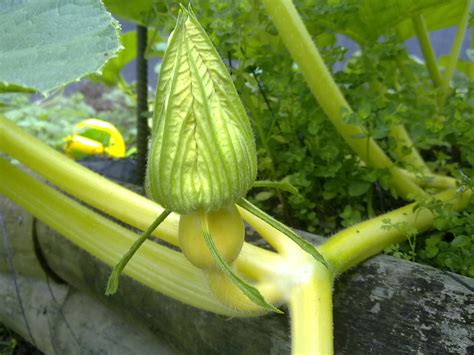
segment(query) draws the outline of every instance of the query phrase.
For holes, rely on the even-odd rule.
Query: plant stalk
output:
[[[469,17],[472,4],[472,0],[466,0],[464,10],[460,21],[456,33],[451,50],[449,55],[448,64],[445,71],[441,87],[443,96],[443,100],[442,104],[444,104],[445,99],[449,92],[449,86],[454,74],[456,68],[460,53],[462,45],[467,29],[469,21]]]
[[[369,166],[381,169],[389,169],[392,176],[392,183],[398,194],[407,199],[419,197],[425,195],[424,191],[413,182],[406,178],[372,138],[368,137],[367,130],[357,125],[344,123],[343,113],[352,111],[330,73],[291,0],[263,0],[267,11],[270,16],[287,48],[300,69],[313,94],[336,129],[346,142],[361,159]]]
[[[440,190],[444,190],[454,188],[459,184],[455,178],[447,176],[436,174],[423,175],[421,176],[405,170],[402,170],[403,174],[404,174],[409,178],[416,182],[419,186],[423,187],[432,188]]]
[[[430,175],[431,172],[423,159],[414,145],[404,125],[395,125],[390,128],[389,135],[396,143],[393,153],[400,161],[405,163],[415,169],[419,173],[423,175]],[[404,148],[409,148],[409,153],[406,153]]]
[[[332,297],[333,279],[329,271],[321,266],[317,265],[313,274],[306,282],[293,288],[289,302],[291,316],[292,354],[296,355],[301,354],[321,354],[328,355],[333,354],[333,328]]]
[[[120,186],[69,159],[29,134],[8,120],[0,116],[0,150],[12,156],[66,192],[78,198],[89,205],[100,210],[113,217],[141,230],[146,230],[156,218],[164,209],[152,201]],[[242,252],[236,262],[238,269],[243,272],[261,276],[272,272],[272,264],[281,261],[281,257],[277,254],[257,247],[245,242]],[[179,246],[178,232],[179,215],[171,213],[155,231],[153,235],[175,246]],[[248,221],[251,225],[258,223],[258,219]]]
[[[152,233],[166,218],[172,211],[166,210],[165,209],[141,236],[134,242],[130,248],[122,257],[119,262],[115,265],[109,278],[105,293],[107,295],[111,295],[116,293],[118,289],[120,276],[124,269],[135,254]]]
[[[137,235],[113,222],[95,213],[84,206],[25,173],[0,157],[0,192],[67,238],[73,243],[108,265],[113,266],[127,251],[132,243],[137,239]],[[150,241],[146,241],[129,263],[124,273],[145,285],[161,293],[185,303],[217,313],[232,316],[243,315],[237,310],[228,308],[220,303],[210,291],[207,285],[207,280],[201,271],[190,264],[181,253],[172,250],[166,247]]]
[[[403,232],[402,228],[387,228],[387,220],[392,225],[408,226],[415,228],[418,233],[423,232],[432,227],[435,216],[433,212],[427,208],[421,208],[415,209],[418,203],[413,203],[406,206],[350,227],[338,232],[319,247],[321,253],[332,266],[336,275],[340,274],[350,268],[358,264],[364,260],[381,252],[390,245],[406,240],[408,236]],[[450,204],[454,210],[460,210],[467,206],[472,197],[472,190],[467,190],[463,192],[459,192],[454,189],[450,189],[437,194],[434,196],[437,200]]]
[[[417,15],[412,17],[413,24],[427,68],[434,86],[434,87],[439,88],[442,84],[442,77],[438,67],[436,58],[429,36],[429,34],[425,20],[422,14]]]
[[[119,220],[123,221],[144,231],[164,209],[146,198],[126,189],[95,173],[70,159],[24,131],[12,122],[0,116],[0,150],[17,159],[28,167],[65,191],[92,206]],[[155,233],[159,234],[160,238],[174,245],[178,245],[178,241],[175,235],[179,220],[177,215],[172,214],[158,227]]]

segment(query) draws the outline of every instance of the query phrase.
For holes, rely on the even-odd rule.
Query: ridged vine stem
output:
[[[469,18],[472,5],[472,0],[466,0],[465,5],[461,19],[459,23],[449,56],[447,66],[445,70],[441,87],[443,95],[443,102],[449,91],[449,86],[454,74],[457,64],[461,50],[462,44],[465,37],[469,22]]]
[[[426,163],[421,156],[415,146],[404,125],[399,124],[391,127],[389,131],[389,136],[396,142],[396,146],[393,150],[393,154],[398,158],[398,160],[406,164],[410,167],[415,169],[419,173],[423,175],[430,175],[431,173]],[[409,150],[407,153],[405,150],[407,147]]]

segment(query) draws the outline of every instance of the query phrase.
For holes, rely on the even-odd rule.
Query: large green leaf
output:
[[[136,57],[137,49],[137,44],[136,31],[124,33],[120,37],[120,41],[123,48],[116,57],[111,59],[107,63],[102,69],[100,74],[95,74],[90,77],[92,80],[100,82],[110,86],[117,85],[121,80],[121,70],[130,62]]]
[[[106,65],[101,69],[101,73],[90,76],[90,79],[99,82],[101,82],[107,85],[112,86],[116,85],[123,80],[121,73],[122,69],[129,63],[135,59],[137,55],[137,35],[136,30],[122,34],[120,37],[120,41],[122,46],[122,49],[117,56],[108,61]],[[155,46],[163,40],[159,32],[151,28],[148,31],[148,47],[147,51],[148,55],[146,55],[147,59],[154,56],[163,55],[159,51],[155,50]]]
[[[147,24],[147,18],[152,14],[153,10],[153,0],[132,0],[134,1],[126,0],[103,0],[104,3],[108,10],[114,14],[114,15],[124,19],[145,25]]]
[[[421,13],[425,19],[428,29],[432,31],[450,27],[458,24],[462,16],[465,5],[465,0],[444,0],[430,7],[425,8],[421,10]],[[412,23],[411,19],[407,18],[399,23],[397,28],[399,36],[403,39],[407,39],[416,35]]]
[[[397,31],[401,40],[405,40],[415,35],[411,20],[413,16],[422,14],[425,18],[429,30],[435,30],[456,25],[460,19],[466,0],[350,0],[342,1],[326,0],[319,3],[315,9],[317,16],[315,21],[322,24],[320,31],[327,29],[347,35],[360,43],[377,40],[381,36],[393,30]]]
[[[20,87],[29,88],[42,93],[46,93],[71,82],[75,81],[88,74],[98,72],[107,60],[114,57],[120,45],[118,38],[118,27],[115,21],[98,0],[17,0],[17,1],[0,1],[0,82]]]

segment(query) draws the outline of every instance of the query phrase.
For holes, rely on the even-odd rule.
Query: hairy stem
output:
[[[292,354],[323,354],[328,355],[333,353],[333,330],[332,307],[332,293],[333,279],[329,271],[323,267],[319,266],[315,270],[312,276],[306,282],[294,287],[291,293],[289,302],[291,317]]]
[[[132,243],[137,239],[137,235],[90,210],[84,206],[34,178],[0,158],[0,193],[27,210],[39,219],[57,231],[79,247],[108,265],[112,266],[126,253]],[[206,279],[200,270],[192,266],[181,253],[149,241],[146,241],[130,262],[124,273],[145,285],[161,293],[185,303],[214,312],[231,316],[243,315],[238,311],[224,306],[214,297],[208,288]]]
[[[392,183],[399,195],[405,198],[411,198],[425,195],[424,191],[400,173],[400,171],[374,140],[369,137],[365,129],[357,125],[344,123],[343,112],[351,112],[351,109],[330,73],[291,0],[263,0],[265,7],[290,53],[300,69],[313,94],[339,133],[358,156],[369,166],[384,169],[389,169],[392,175]]]
[[[242,198],[238,201],[238,205],[250,212],[264,222],[272,226],[272,228],[282,233],[289,239],[299,247],[298,254],[303,250],[312,256],[316,261],[321,263],[328,268],[330,267],[324,258],[313,245],[302,238],[293,230],[264,212],[244,198]],[[294,254],[294,246],[280,243],[281,239],[276,240],[274,239],[267,240],[280,252],[278,253],[285,255]],[[266,236],[262,234],[262,238]]]
[[[403,173],[409,178],[416,182],[419,186],[437,189],[440,190],[444,190],[454,188],[459,185],[458,181],[455,178],[437,174],[419,175],[403,170]]]
[[[138,228],[144,230],[152,223],[156,216],[163,212],[162,208],[151,201],[122,187],[78,164],[27,133],[10,121],[0,116],[0,150],[12,156],[34,171],[53,183],[68,193],[75,196],[90,205],[103,211],[103,212]],[[155,233],[159,233],[161,239],[178,246],[178,240],[174,232],[178,227],[178,216],[173,214],[163,223],[159,227]]]
[[[134,255],[147,239],[156,228],[162,223],[171,212],[172,211],[166,210],[160,214],[157,218],[148,228],[132,245],[128,251],[124,254],[120,260],[114,267],[108,281],[105,294],[110,295],[116,293],[119,285],[119,281],[120,275],[131,259]]]
[[[434,51],[430,41],[429,34],[425,20],[422,14],[418,14],[412,18],[413,25],[418,39],[427,68],[434,86],[439,88],[442,84],[442,78],[439,69]]]
[[[415,209],[417,203],[413,203],[406,206],[361,223],[355,225],[337,233],[323,244],[319,247],[319,251],[324,255],[326,259],[334,268],[336,274],[339,274],[361,262],[366,259],[379,253],[392,244],[406,240],[408,236],[404,234],[402,228],[387,228],[388,224],[393,225],[406,225],[415,228],[418,233],[425,231],[432,227],[435,216],[433,212],[427,208],[423,208]],[[439,201],[451,204],[454,210],[459,210],[463,208],[470,202],[472,195],[472,190],[467,190],[463,192],[458,192],[453,189],[442,192],[434,196]]]

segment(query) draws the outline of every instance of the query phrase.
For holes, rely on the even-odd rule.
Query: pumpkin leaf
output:
[[[6,85],[12,85],[16,92],[21,88],[31,89],[44,94],[78,80],[84,76],[93,73],[98,73],[106,61],[114,57],[120,46],[118,39],[118,24],[104,8],[100,1],[46,0],[36,1],[32,0],[5,1],[0,4],[0,70],[0,82],[4,92]]]
[[[401,41],[412,37],[416,35],[411,19],[414,16],[422,14],[425,19],[428,30],[432,31],[456,25],[461,18],[465,4],[465,0],[349,0],[335,2],[323,1],[317,5],[315,11],[316,15],[314,21],[323,24],[318,32],[323,32],[328,29],[349,36],[360,44],[377,40],[381,36],[395,29]]]

